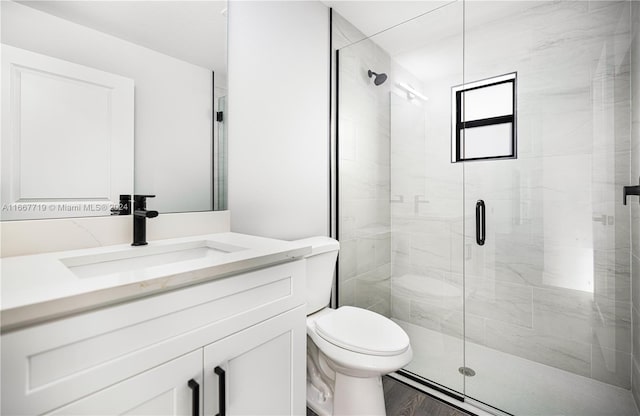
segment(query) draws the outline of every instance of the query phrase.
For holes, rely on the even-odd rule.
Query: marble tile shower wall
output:
[[[430,99],[425,102],[409,98],[400,90],[391,95],[391,138],[392,292],[392,317],[461,338],[464,330],[462,273],[463,269],[463,192],[464,186],[463,165],[450,163],[450,87],[462,84],[462,31],[448,40],[449,52],[439,58],[447,64],[446,76],[435,79],[421,79],[396,61],[392,62],[392,77],[420,91]],[[448,11],[440,10],[435,18],[448,18],[456,25],[457,10]],[[431,346],[418,346],[415,348],[431,348]]]
[[[640,409],[640,205],[634,201],[629,204],[631,210],[632,232],[631,246],[632,294],[633,349],[632,374],[632,392],[637,405]],[[631,173],[630,184],[634,184],[640,175],[640,2],[632,2],[632,29],[633,37],[631,50],[632,98],[632,125],[631,148]]]
[[[441,82],[447,82],[447,88],[460,82],[449,80],[431,80],[424,74],[417,74],[431,99],[425,107],[425,137],[423,178],[413,175],[413,181],[428,191],[424,198],[441,205],[420,205],[416,219],[404,221],[392,206],[393,244],[392,315],[397,318],[454,336],[462,337],[462,267],[465,263],[464,307],[466,340],[628,389],[631,384],[631,225],[628,207],[621,206],[621,187],[630,181],[630,53],[629,2],[540,2],[523,10],[520,2],[469,2],[466,7],[465,80],[469,82],[514,71],[518,71],[518,159],[465,164],[466,223],[472,225],[475,199],[481,197],[489,204],[487,245],[478,250],[470,226],[465,239],[456,192],[462,192],[460,167],[450,164],[449,127],[436,121],[450,119],[449,97],[439,94]],[[394,163],[396,120],[392,118],[392,198],[396,191]],[[499,19],[488,24],[484,20],[493,6]],[[429,289],[414,290],[411,280],[429,285]],[[637,252],[634,248],[634,262],[638,262]]]
[[[366,73],[370,69],[377,73],[390,73],[390,58],[386,52],[370,40],[364,40],[348,47],[343,47],[366,37],[338,14],[333,12],[333,39],[335,47],[340,49],[339,86],[340,90],[339,139],[339,237],[341,245],[339,260],[339,304],[359,306],[388,316],[390,312],[390,279],[391,271],[390,244],[389,165],[390,161],[389,148],[390,137],[389,126],[389,81],[376,87]]]

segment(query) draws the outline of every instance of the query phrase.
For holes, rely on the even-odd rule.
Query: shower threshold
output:
[[[445,386],[452,386],[460,392],[465,389],[468,397],[465,404],[472,404],[471,409],[479,407],[497,415],[509,414],[539,416],[555,415],[576,416],[640,416],[629,390],[571,373],[563,370],[469,342],[464,346],[467,357],[473,357],[472,367],[478,375],[471,377],[463,377],[457,370],[469,362],[463,364],[461,354],[439,353],[448,349],[439,349],[444,345],[459,344],[462,352],[461,339],[396,319],[392,319],[407,332],[411,340],[414,358],[406,370]],[[467,408],[448,394],[440,393],[441,399],[449,401],[459,407]]]

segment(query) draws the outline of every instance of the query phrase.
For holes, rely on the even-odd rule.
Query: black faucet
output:
[[[158,216],[158,211],[146,210],[146,198],[152,198],[156,195],[134,195],[133,228],[133,241],[132,246],[147,245],[146,236],[146,218],[153,218]]]

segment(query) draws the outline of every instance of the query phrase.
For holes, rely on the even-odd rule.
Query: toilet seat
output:
[[[321,317],[315,321],[317,334],[325,340],[341,348],[358,353],[377,356],[396,356],[405,352],[409,347],[409,339],[404,330],[394,322],[387,318],[374,312],[360,308],[346,306],[338,308],[331,313]]]
[[[360,377],[369,377],[376,374],[387,374],[405,366],[411,361],[413,354],[410,344],[405,351],[399,354],[386,356],[369,354],[352,351],[327,340],[319,334],[316,322],[321,319],[337,312],[336,309],[325,308],[307,317],[307,334],[312,341],[318,348],[321,353],[329,359],[329,365],[335,370],[351,376]]]

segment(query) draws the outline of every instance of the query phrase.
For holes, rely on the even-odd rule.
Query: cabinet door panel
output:
[[[218,414],[219,408],[218,386],[219,379],[214,370],[217,365],[226,371],[226,407],[228,416],[245,415],[305,415],[306,339],[306,318],[305,307],[303,306],[273,318],[205,347],[204,352],[204,370],[205,390],[204,397],[205,415]]]
[[[292,369],[291,356],[292,332],[286,332],[242,354],[227,361],[228,406],[230,414],[245,415],[261,414],[266,415],[285,415],[291,412],[291,373]],[[246,400],[249,396],[253,400]],[[247,376],[253,373],[251,377]]]
[[[152,415],[156,416],[175,415],[192,415],[193,401],[192,389],[188,385],[189,379],[193,379],[202,386],[202,350],[197,350],[114,385],[56,410],[48,415]],[[198,400],[198,409],[202,409],[202,388]]]

